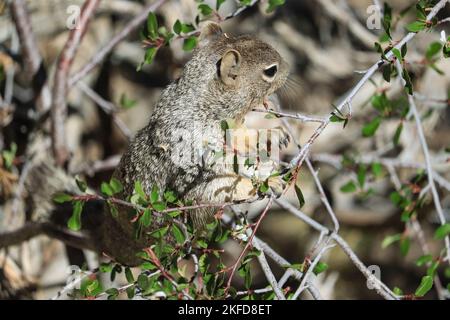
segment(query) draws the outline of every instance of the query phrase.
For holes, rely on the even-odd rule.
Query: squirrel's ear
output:
[[[201,47],[213,41],[214,41],[223,35],[223,32],[219,24],[216,23],[212,21],[208,21],[203,27],[201,33],[199,37],[199,46]]]
[[[221,58],[218,63],[218,72],[219,77],[224,84],[228,86],[236,86],[238,81],[238,77],[240,66],[241,60],[241,56],[239,52],[235,50],[231,49],[225,52]]]

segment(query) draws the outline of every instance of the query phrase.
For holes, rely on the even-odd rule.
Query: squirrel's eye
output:
[[[277,72],[277,67],[278,66],[274,65],[268,68],[263,71],[266,76],[271,78],[274,77]]]

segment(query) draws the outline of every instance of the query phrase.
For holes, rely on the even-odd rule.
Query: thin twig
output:
[[[251,111],[255,112],[271,114],[277,117],[284,118],[290,118],[301,121],[302,122],[313,122],[322,123],[324,122],[324,118],[313,117],[299,114],[300,113],[292,114],[278,111],[270,110],[258,109],[254,109]]]
[[[252,243],[255,248],[260,251],[261,251],[261,253],[257,258],[262,268],[264,273],[276,296],[279,300],[286,300],[286,298],[281,290],[282,286],[279,286],[274,275],[269,266],[263,251],[262,251],[258,241],[256,238],[253,238]]]
[[[396,296],[386,285],[373,275],[361,261],[348,244],[344,239],[324,226],[308,216],[296,208],[288,202],[281,199],[277,199],[274,201],[284,209],[287,210],[304,222],[318,231],[326,233],[333,239],[334,239],[341,248],[347,255],[354,264],[361,272],[371,283],[375,284],[375,288],[377,293],[386,299],[396,299]]]
[[[225,290],[226,294],[231,286],[231,282],[238,266],[248,249],[252,244],[253,243],[253,239],[260,225],[260,224],[266,215],[270,208],[274,200],[275,199],[271,196],[265,208],[260,216],[257,221],[250,237],[248,240],[246,245],[240,254],[238,258],[234,264],[231,267],[226,269],[227,270],[231,269],[231,270],[227,283]]]
[[[90,98],[106,113],[112,116],[113,120],[119,129],[125,137],[129,140],[131,140],[133,135],[129,128],[126,125],[117,115],[120,110],[118,106],[104,99],[98,94],[83,82],[81,81],[77,83],[78,87]]]

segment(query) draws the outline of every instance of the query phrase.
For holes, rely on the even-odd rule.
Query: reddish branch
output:
[[[53,101],[51,111],[53,152],[57,165],[62,166],[66,160],[68,153],[65,144],[65,134],[64,125],[67,115],[67,100],[68,77],[70,69],[86,30],[89,21],[99,4],[101,0],[87,0],[82,7],[78,25],[71,31],[68,39],[59,57],[54,81],[53,96]]]
[[[259,228],[260,224],[265,217],[272,205],[274,198],[270,197],[268,202],[264,210],[260,216],[257,221],[250,237],[248,240],[246,245],[240,254],[238,258],[234,264],[223,271],[227,271],[231,269],[231,271],[230,276],[229,276],[225,290],[225,296],[227,293],[231,286],[231,282],[233,278],[237,268],[239,264],[243,258],[245,254],[252,244],[256,233]]]

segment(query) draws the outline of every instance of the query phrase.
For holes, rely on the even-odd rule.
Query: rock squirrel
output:
[[[223,147],[224,142],[223,121],[229,119],[239,124],[243,122],[244,116],[252,109],[263,104],[267,98],[283,85],[288,75],[288,66],[276,50],[266,43],[249,36],[232,37],[224,33],[218,24],[209,21],[203,29],[199,38],[198,47],[194,50],[192,58],[187,63],[180,78],[172,83],[163,91],[147,126],[139,131],[123,156],[113,176],[121,182],[124,188],[119,197],[125,200],[132,195],[136,181],[140,181],[145,192],[149,194],[155,184],[160,191],[171,190],[182,200],[192,200],[196,203],[220,203],[246,200],[255,196],[257,190],[251,179],[238,174],[233,170],[233,166],[223,162],[215,162],[217,150]],[[119,214],[114,216],[107,212],[97,234],[99,251],[106,253],[117,261],[127,265],[135,265],[141,263],[135,254],[151,244],[150,236],[144,236],[139,239],[134,238],[133,224],[127,212],[129,208],[119,207]],[[215,209],[196,209],[188,213],[195,227],[200,227],[214,215]],[[270,185],[274,193],[280,194],[283,187],[282,179],[278,177],[271,180]],[[154,230],[157,226],[153,225],[148,228]]]

